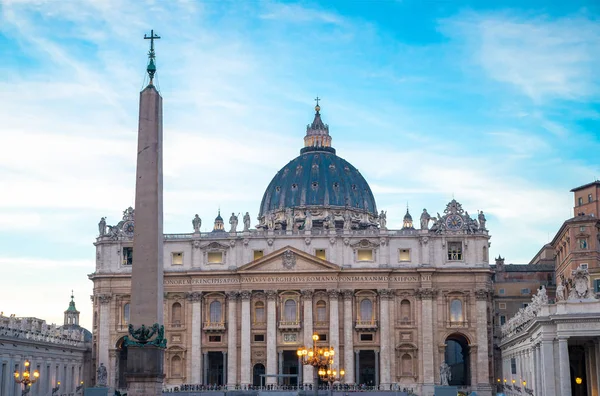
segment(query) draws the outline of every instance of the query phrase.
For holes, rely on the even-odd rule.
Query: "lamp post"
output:
[[[79,384],[76,388],[76,392],[78,392],[83,388],[84,382],[85,381],[80,381],[80,386]]]
[[[302,347],[298,349],[297,354],[301,360],[303,365],[309,365],[315,368],[313,375],[313,381],[314,395],[318,396],[318,372],[322,369],[326,368],[333,364],[333,360],[335,353],[334,348],[332,347],[321,348],[316,345],[320,337],[314,333],[312,337],[313,343],[312,347]]]
[[[59,381],[57,381],[57,386],[52,388],[52,393],[50,394],[54,395],[59,390],[61,382]]]
[[[331,369],[331,367],[326,368],[320,368],[318,373],[320,378],[324,381],[328,383],[328,392],[329,396],[332,396],[332,391],[333,383],[340,382],[345,374],[345,371],[342,369],[340,369],[339,373],[336,371]]]
[[[23,384],[23,395],[29,392],[29,387],[38,380],[40,374],[36,369],[31,376],[30,371],[30,362],[27,360],[25,360],[24,365],[25,369],[21,372],[15,370],[14,374],[14,378],[16,383]]]

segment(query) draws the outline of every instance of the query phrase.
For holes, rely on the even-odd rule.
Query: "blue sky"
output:
[[[208,230],[219,207],[226,213],[248,211],[255,218],[263,192],[273,175],[299,152],[307,123],[312,122],[314,97],[320,95],[323,119],[329,124],[337,154],[354,164],[370,183],[379,208],[388,211],[388,226],[400,227],[407,203],[415,216],[424,208],[441,213],[453,195],[471,214],[484,210],[492,238],[491,255],[504,255],[508,262],[525,263],[554,235],[561,223],[573,213],[570,189],[600,177],[598,154],[600,147],[600,6],[595,2],[508,1],[504,2],[394,1],[285,2],[263,1],[52,1],[0,0],[0,187],[0,310],[60,322],[72,288],[85,325],[90,325],[92,283],[86,278],[94,269],[94,242],[99,218],[106,215],[109,224],[117,223],[124,208],[133,205],[138,95],[144,83],[148,44],[142,37],[152,29],[163,37],[157,43],[158,83],[164,98],[165,174],[165,232],[190,232],[192,216],[197,212]]]

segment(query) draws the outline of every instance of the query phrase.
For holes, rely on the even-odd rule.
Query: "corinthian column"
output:
[[[114,346],[110,345],[110,336],[109,329],[110,319],[109,315],[110,311],[110,302],[113,297],[109,294],[101,294],[97,296],[97,301],[99,302],[100,306],[98,322],[98,345],[97,349],[98,357],[98,367],[102,364],[109,370],[110,366],[109,355],[109,350]],[[116,382],[107,384],[110,386],[115,386]]]
[[[251,314],[250,305],[251,291],[240,291],[241,302],[241,367],[240,365],[241,373],[241,383],[242,389],[246,389],[251,383],[251,347],[250,349],[251,342]]]
[[[227,389],[234,389],[237,382],[237,302],[238,292],[227,292],[228,310],[227,339],[228,340],[227,378]]]
[[[488,312],[488,300],[491,293],[488,289],[480,289],[475,292],[476,302],[476,334],[478,347],[477,352],[477,384],[478,390],[482,391],[491,389],[489,382],[489,372],[488,339],[488,328],[487,324]]]
[[[274,290],[267,290],[265,294],[267,298],[267,361],[266,374],[271,375],[277,374],[277,339],[276,316],[276,304],[277,292]],[[267,385],[276,384],[276,377],[267,377],[266,382]]]
[[[422,321],[422,341],[423,377],[423,381],[425,388],[433,390],[435,369],[434,362],[433,322],[433,306],[432,301],[435,295],[435,290],[428,288],[422,288],[417,291],[417,297],[421,299]]]
[[[334,362],[333,366],[334,370],[339,372],[339,368],[341,355],[340,356],[339,327],[339,305],[338,303],[339,291],[335,290],[328,290],[329,301],[330,309],[329,328],[330,344],[334,349],[335,353],[339,355],[334,357]]]
[[[313,343],[312,337],[313,333],[313,306],[312,304],[313,290],[302,290],[301,292],[303,303],[303,341],[303,345],[309,348]],[[309,365],[306,365],[302,367],[303,373],[303,381],[305,385],[310,385],[313,381],[313,367]]]
[[[391,381],[390,353],[391,349],[390,336],[389,309],[389,302],[393,295],[392,291],[388,289],[378,289],[380,300],[380,367],[379,365],[380,379],[379,383],[385,390],[389,389]]]
[[[562,396],[571,396],[571,386],[570,367],[568,347],[568,338],[563,337],[559,337],[558,340],[559,370],[560,390],[558,393]]]
[[[353,290],[342,290],[344,310],[344,368],[346,372],[345,377],[345,383],[350,384],[355,383],[354,363],[353,332],[352,300],[354,292]]]
[[[201,302],[202,296],[201,292],[191,292],[187,297],[192,307],[192,318],[191,325],[192,329],[191,348],[191,367],[190,378],[192,384],[198,384],[202,383],[202,362],[201,349],[202,327]]]

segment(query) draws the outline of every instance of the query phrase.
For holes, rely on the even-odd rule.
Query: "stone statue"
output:
[[[291,209],[290,208],[286,208],[285,212],[286,230],[290,231],[293,230],[294,225],[295,221],[293,213]]]
[[[387,212],[382,210],[379,216],[380,229],[385,230],[388,228],[386,227],[387,221],[387,215],[386,217]]]
[[[452,376],[451,372],[451,368],[448,366],[446,362],[442,362],[440,366],[440,382],[442,386],[448,386]]]
[[[201,225],[202,222],[200,218],[197,213],[192,221],[193,226],[194,230],[195,233],[199,233],[200,231],[199,232]]]
[[[480,211],[478,215],[479,225],[479,227],[481,230],[485,230],[486,220],[485,216],[483,212],[484,211]]]
[[[266,215],[265,213],[265,218],[266,228],[270,230],[274,230],[275,226],[275,221],[274,214],[272,213],[267,213]]]
[[[106,387],[107,383],[107,370],[103,363],[100,363],[100,365],[97,370],[97,380],[96,382],[97,386],[102,387]]]
[[[105,235],[106,231],[106,224],[105,217],[101,217],[101,219],[99,223],[98,222],[99,232],[99,236],[101,237]]]
[[[236,233],[238,222],[238,218],[233,211],[229,220],[229,224],[231,225],[230,233]]]
[[[343,218],[344,219],[343,228],[345,230],[350,230],[352,226],[352,218],[351,214],[347,209],[344,213]]]
[[[304,228],[305,231],[310,231],[312,228],[312,214],[310,210],[308,210],[305,215]]]
[[[425,230],[428,229],[428,225],[430,220],[431,220],[431,217],[425,208],[424,208],[420,218],[420,225],[421,230]]]
[[[560,281],[557,286],[556,291],[556,301],[559,302],[564,301],[565,299],[565,291],[564,282]]]
[[[250,216],[248,212],[247,211],[243,218],[243,221],[244,227],[243,231],[249,231],[250,225]]]

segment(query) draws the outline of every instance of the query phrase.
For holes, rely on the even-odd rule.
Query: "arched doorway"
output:
[[[448,385],[462,385],[469,386],[471,381],[469,354],[469,343],[467,339],[464,335],[455,332],[446,338],[445,361],[450,367],[451,371],[451,378]]]
[[[262,363],[258,363],[254,365],[253,370],[253,386],[260,387],[260,386],[264,386],[264,377],[260,376],[265,374],[265,367]]]
[[[124,343],[124,338],[121,338],[116,345],[118,356],[118,369],[117,388],[122,389],[126,389],[127,385],[125,375],[127,368],[127,348]]]

